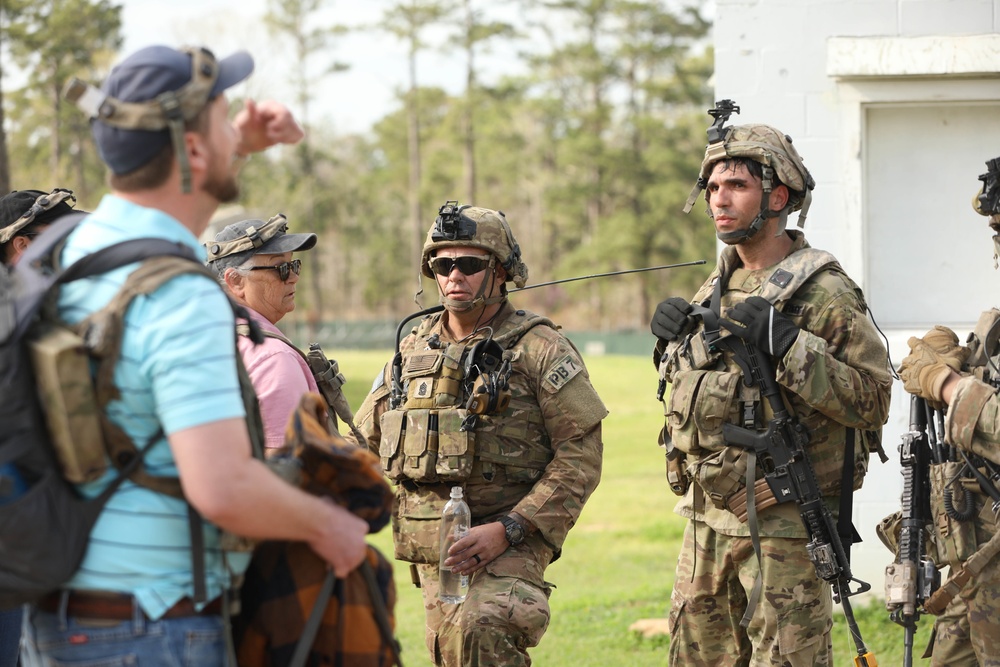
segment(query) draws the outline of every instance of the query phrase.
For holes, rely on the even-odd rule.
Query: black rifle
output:
[[[757,384],[774,414],[763,433],[730,424],[723,424],[723,434],[727,444],[753,451],[760,457],[765,474],[765,480],[778,503],[795,502],[809,538],[806,548],[818,576],[832,585],[835,602],[842,604],[857,653],[853,663],[858,667],[877,667],[877,660],[865,645],[849,601],[850,596],[870,590],[870,584],[853,577],[849,560],[831,513],[825,502],[806,451],[809,438],[806,428],[791,417],[783,402],[774,371],[766,354],[758,355],[754,347],[733,336],[718,339],[717,344],[731,350],[745,373],[745,382]],[[858,583],[858,589],[851,591],[851,582]],[[852,489],[841,489],[841,493],[851,493]]]
[[[940,574],[935,563],[926,556],[927,531],[931,525],[929,470],[932,452],[928,431],[928,407],[924,399],[911,395],[909,431],[903,435],[899,448],[903,479],[902,516],[896,561],[886,568],[885,591],[887,608],[890,612],[890,619],[904,628],[904,667],[911,667],[914,636],[923,605],[940,585]]]

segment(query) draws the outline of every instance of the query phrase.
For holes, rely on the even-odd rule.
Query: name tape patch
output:
[[[583,370],[583,365],[570,354],[567,354],[553,365],[545,374],[545,383],[554,391],[558,391],[569,381]]]

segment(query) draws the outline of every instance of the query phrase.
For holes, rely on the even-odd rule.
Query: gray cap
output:
[[[284,215],[278,214],[265,222],[258,219],[248,219],[228,225],[216,235],[215,240],[206,244],[208,255],[208,264],[221,275],[227,268],[240,266],[253,256],[259,254],[267,255],[310,250],[317,244],[317,237],[315,233],[287,234],[287,221]]]

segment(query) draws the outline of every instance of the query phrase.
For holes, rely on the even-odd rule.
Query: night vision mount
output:
[[[1000,157],[986,161],[987,172],[977,177],[983,184],[981,193],[977,198],[977,211],[986,216],[990,216],[1000,214]]]
[[[440,208],[431,237],[433,242],[467,240],[475,239],[477,228],[477,222],[461,213],[471,205],[459,205],[457,201],[447,201]]]
[[[713,144],[725,141],[724,125],[733,113],[740,114],[740,108],[730,99],[724,99],[716,102],[715,109],[710,109],[707,113],[713,117],[714,121],[707,131],[708,143]]]

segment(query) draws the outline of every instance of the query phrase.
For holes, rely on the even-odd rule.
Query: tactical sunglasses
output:
[[[440,257],[434,257],[429,260],[429,265],[432,271],[438,275],[443,276],[448,276],[455,267],[463,274],[467,276],[471,276],[484,270],[489,266],[490,260],[489,256],[459,256],[455,257],[445,256]]]
[[[292,272],[296,275],[300,275],[301,263],[301,259],[294,259],[271,266],[257,266],[249,267],[249,271],[260,270],[277,270],[281,281],[287,282]]]

